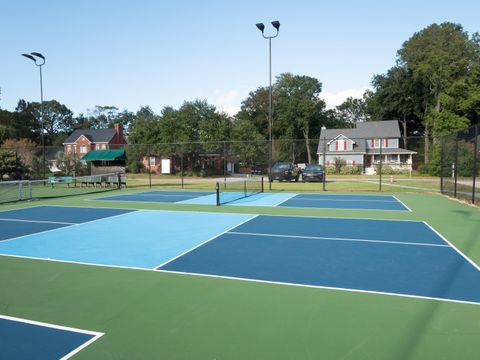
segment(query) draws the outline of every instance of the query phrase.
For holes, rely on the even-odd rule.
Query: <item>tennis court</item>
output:
[[[303,201],[325,203],[329,201],[390,204],[396,201],[412,211],[371,211],[366,219],[361,211],[343,218],[341,208],[336,209],[335,217],[321,217],[316,207],[276,206],[306,196],[277,193],[268,207],[245,207],[261,193],[238,200],[243,206],[221,206],[216,213],[203,211],[201,206],[185,208],[175,202],[141,201],[111,202],[85,201],[97,196],[36,202],[24,207],[12,206],[0,211],[0,284],[3,290],[0,296],[0,343],[4,354],[15,354],[13,358],[75,358],[82,359],[137,358],[139,353],[148,358],[276,358],[348,358],[349,354],[386,358],[398,348],[409,349],[415,343],[415,356],[399,350],[400,358],[436,359],[446,354],[468,359],[477,353],[477,322],[480,300],[480,269],[470,257],[478,240],[478,211],[433,195],[413,195],[379,196],[318,194]],[[354,344],[369,343],[364,349],[347,350],[352,340]],[[216,195],[198,191],[191,200]],[[154,198],[148,190],[143,197]],[[122,193],[127,197],[139,193]]]
[[[243,196],[243,192],[230,191],[221,193],[224,198],[225,205],[240,206],[261,206],[334,209],[367,210],[383,210],[410,211],[409,208],[394,196],[388,195],[353,195],[327,194],[270,193],[262,192],[249,194],[249,196]],[[214,192],[170,191],[155,190],[97,198],[96,200],[118,201],[131,202],[161,202],[198,205],[215,205],[219,202],[218,197]]]
[[[174,211],[129,210],[67,207],[42,206],[32,208],[2,212],[2,221],[6,226],[0,248],[0,254],[87,264],[167,271],[305,286],[312,286],[469,302],[480,303],[480,275],[478,267],[450,244],[424,222],[387,220],[318,218],[235,214],[190,213]],[[158,231],[152,232],[149,225],[153,223],[158,225]],[[45,229],[44,224],[54,228]],[[448,287],[443,285],[448,278]]]

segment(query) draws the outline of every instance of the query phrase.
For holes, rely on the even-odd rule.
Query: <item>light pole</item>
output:
[[[29,54],[21,54],[25,57],[32,60],[39,69],[40,75],[40,84],[41,106],[40,113],[41,127],[41,131],[42,153],[42,159],[43,177],[44,181],[46,177],[45,151],[44,131],[43,106],[43,86],[42,71],[42,67],[45,63],[45,57],[40,53],[36,52],[32,52]],[[37,62],[38,59],[38,64]]]
[[[265,36],[264,31],[265,27],[263,23],[257,23],[256,26],[262,33],[262,37],[269,40],[269,119],[268,117],[269,123],[269,171],[268,175],[269,179],[269,190],[271,190],[271,180],[272,158],[272,148],[273,150],[272,141],[272,81],[271,58],[271,39],[277,37],[279,32],[280,25],[280,21],[272,21],[271,24],[276,30],[275,35],[271,36]]]

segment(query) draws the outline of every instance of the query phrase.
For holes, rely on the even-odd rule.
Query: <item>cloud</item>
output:
[[[335,93],[331,92],[323,92],[319,95],[321,99],[325,100],[327,109],[332,109],[341,104],[349,97],[358,98],[362,98],[364,93],[368,89],[366,86],[365,88],[357,89],[354,88],[340,91]]]
[[[219,112],[224,112],[231,116],[234,115],[240,111],[240,106],[241,100],[238,91],[234,90],[230,90],[225,92],[223,92],[217,89],[214,93],[214,95],[208,98],[207,101],[215,106]]]

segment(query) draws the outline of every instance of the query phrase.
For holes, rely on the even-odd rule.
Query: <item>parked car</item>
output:
[[[281,181],[286,180],[284,181],[289,181],[293,180],[298,181],[300,176],[300,170],[295,164],[288,162],[277,162],[273,164],[269,179],[271,183],[276,180]]]
[[[323,181],[324,171],[322,165],[316,164],[307,164],[305,168],[302,172],[302,181],[305,182],[319,181],[321,182]]]

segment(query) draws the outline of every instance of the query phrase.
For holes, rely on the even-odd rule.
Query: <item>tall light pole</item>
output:
[[[41,106],[40,113],[41,127],[41,131],[42,153],[42,158],[43,178],[45,181],[46,175],[45,170],[46,172],[45,149],[44,133],[43,104],[43,86],[42,71],[42,67],[45,63],[45,57],[40,53],[36,52],[32,52],[29,54],[22,54],[22,56],[32,60],[39,69],[40,75],[40,84]]]
[[[271,53],[271,39],[277,37],[279,32],[280,25],[280,21],[272,21],[271,24],[276,30],[275,35],[271,36],[265,36],[264,31],[265,27],[263,23],[257,23],[256,26],[262,33],[262,37],[269,40],[269,119],[268,117],[269,125],[269,175],[268,173],[269,181],[269,190],[271,190],[271,181],[272,159],[272,154],[273,150],[272,141],[272,86]]]

